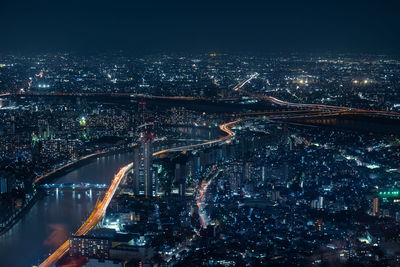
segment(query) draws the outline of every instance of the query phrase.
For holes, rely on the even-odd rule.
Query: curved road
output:
[[[131,169],[134,163],[130,163],[119,170],[119,171],[115,176],[102,201],[97,204],[89,217],[76,232],[75,235],[79,236],[84,235],[92,229],[103,217],[107,208],[119,185],[124,176],[126,175],[127,171]],[[48,266],[48,267],[52,266],[68,252],[69,248],[69,240],[67,240],[51,255],[39,266],[42,267]]]
[[[163,150],[153,153],[153,156],[159,156],[159,155],[171,152],[176,152],[187,151],[195,149],[199,147],[201,147],[229,141],[235,134],[229,127],[243,120],[244,119],[239,119],[234,121],[220,125],[220,129],[227,134],[227,135],[220,138],[202,143],[177,147],[172,148]]]
[[[250,113],[246,115],[269,115],[269,119],[305,118],[314,117],[319,117],[325,115],[332,116],[349,114],[368,115],[375,114],[400,117],[400,114],[391,112],[362,110],[344,107],[331,106],[316,104],[304,104],[292,103],[280,100],[274,97],[255,94],[246,91],[242,91],[246,94],[281,105],[299,108],[311,108],[311,110],[305,110],[303,114],[297,114],[292,111],[275,112],[255,113]],[[126,174],[128,170],[132,168],[133,162],[121,168],[115,176],[102,201],[98,203],[89,217],[76,232],[75,235],[84,235],[92,229],[103,217],[107,208],[121,181]],[[153,153],[153,156],[158,156],[165,153],[186,151],[210,145],[228,142],[235,134],[229,127],[248,119],[242,118],[231,122],[220,125],[220,129],[228,135],[213,140],[198,144],[187,145],[163,150]],[[67,241],[62,245],[39,266],[42,267],[48,267],[52,266],[68,252],[69,246],[69,241]],[[256,73],[246,80],[234,87],[234,91],[239,91],[243,86],[259,75]],[[203,194],[201,194],[197,204],[201,206],[201,201]],[[203,189],[203,193],[207,189],[208,183]],[[253,118],[254,119],[261,119],[261,117]],[[205,223],[203,219],[203,227]]]
[[[295,103],[290,102],[281,100],[271,96],[267,96],[262,94],[255,94],[245,90],[241,89],[244,85],[248,83],[253,79],[258,77],[260,75],[256,72],[247,79],[234,87],[234,91],[240,91],[246,94],[259,99],[268,101],[278,105],[283,106],[298,108],[308,108],[331,112],[337,112],[341,111],[346,112],[350,112],[351,114],[370,115],[377,115],[389,117],[393,117],[400,120],[400,113],[395,112],[391,112],[376,110],[368,110],[353,108],[319,104]]]
[[[128,170],[132,169],[133,163],[131,163],[120,169],[120,170],[115,176],[102,201],[97,204],[89,217],[75,233],[76,236],[84,235],[90,231],[103,217],[109,204],[117,189],[121,181],[126,174]],[[220,129],[226,133],[227,135],[217,139],[209,141],[199,144],[190,145],[168,149],[160,151],[153,153],[153,157],[154,156],[170,152],[177,152],[187,150],[189,150],[200,147],[229,141],[235,134],[229,127],[243,120],[239,119],[232,122],[227,123],[220,126]],[[67,240],[52,254],[39,266],[42,267],[50,267],[54,265],[68,252],[69,248],[69,240]]]

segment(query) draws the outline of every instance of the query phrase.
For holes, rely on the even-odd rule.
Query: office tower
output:
[[[265,166],[262,166],[261,171],[261,176],[262,182],[265,182],[266,178],[266,170]]]
[[[177,183],[179,191],[179,196],[184,197],[185,195],[185,179],[184,170],[184,166],[181,166],[181,164],[177,163],[175,167],[175,182]]]
[[[175,180],[178,184],[181,180],[181,166],[178,162],[175,166]]]
[[[0,177],[0,194],[4,194],[8,192],[7,178],[2,177],[1,179]]]
[[[250,181],[251,179],[251,163],[249,162],[245,162],[244,167],[244,180],[246,181]]]
[[[323,207],[323,202],[324,198],[321,196],[319,196],[318,201],[318,209],[323,209],[324,205]]]
[[[372,204],[372,212],[374,216],[377,216],[379,212],[379,197],[378,199],[377,197],[373,199]]]
[[[280,191],[274,190],[273,190],[271,194],[271,200],[277,202],[275,201],[279,201],[280,197]]]
[[[137,195],[143,195],[147,197],[151,196],[155,196],[156,192],[155,193],[156,184],[152,174],[152,140],[153,134],[149,130],[145,130],[145,132],[141,134],[141,136],[138,144],[134,151],[134,176],[135,178],[133,184],[134,193]]]
[[[315,199],[311,201],[311,208],[313,209],[317,209],[319,205],[318,204],[318,200],[315,200]]]
[[[145,100],[141,100],[138,104],[138,113],[140,116],[139,123],[142,125],[148,123],[151,118],[150,118],[151,116],[149,115],[151,115],[146,106],[146,102]]]

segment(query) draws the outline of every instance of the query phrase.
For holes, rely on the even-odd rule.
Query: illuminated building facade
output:
[[[152,139],[154,134],[147,130],[141,134],[140,140],[138,145],[134,151],[134,175],[133,190],[136,195],[143,195],[147,197],[151,196],[155,196],[156,192],[156,184],[154,176],[153,178],[152,165]]]
[[[373,199],[372,206],[372,211],[374,216],[377,216],[379,213],[379,197],[378,199],[377,197]]]
[[[109,259],[109,251],[113,241],[109,238],[90,237],[82,236],[75,236],[70,239],[69,248],[69,254],[77,256],[77,255],[87,257],[105,259]]]

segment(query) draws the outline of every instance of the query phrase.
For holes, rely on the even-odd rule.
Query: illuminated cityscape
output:
[[[300,4],[296,1],[235,3],[226,1],[193,3],[140,3],[136,1],[116,3],[62,1],[54,2],[21,0],[21,4],[9,1],[0,10],[5,26],[0,28],[0,141],[0,266],[10,267],[95,266],[105,267],[164,266],[400,266],[400,76],[398,4],[393,1],[385,4],[372,1],[325,2],[309,1]]]

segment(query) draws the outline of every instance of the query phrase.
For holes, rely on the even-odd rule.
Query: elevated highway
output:
[[[243,121],[251,119],[263,119],[266,115],[269,120],[276,120],[302,118],[314,118],[324,116],[355,115],[380,115],[389,117],[400,118],[400,114],[396,113],[380,111],[373,111],[317,104],[302,104],[289,102],[280,100],[274,97],[254,94],[246,91],[242,91],[250,95],[265,100],[269,101],[278,105],[297,108],[301,108],[301,111],[289,111],[259,112],[247,113],[241,114],[233,121],[220,125],[220,130],[227,134],[216,139],[197,144],[175,147],[163,150],[153,153],[154,157],[173,152],[180,152],[209,147],[215,145],[222,144],[230,141],[235,136],[235,132],[230,128]],[[103,217],[109,204],[117,189],[121,181],[126,174],[132,167],[133,162],[121,168],[115,176],[103,199],[97,203],[93,211],[89,217],[75,233],[78,236],[87,234]],[[69,246],[69,241],[66,241],[39,266],[42,267],[49,267],[54,265],[68,252]],[[234,87],[234,91],[239,91],[246,84],[259,75],[256,73]],[[203,194],[207,188],[208,183],[202,189],[203,191],[197,200],[197,204],[201,206]],[[202,223],[203,227],[207,224],[203,219]],[[42,177],[40,177],[36,182],[40,181]]]
[[[242,89],[243,86],[248,83],[253,79],[257,78],[260,75],[257,73],[253,73],[250,77],[233,88],[234,91],[239,91],[257,99],[264,100],[280,106],[284,106],[287,107],[313,111],[317,110],[323,112],[322,114],[333,113],[332,115],[336,115],[340,113],[342,115],[348,114],[355,115],[361,115],[377,117],[381,117],[393,119],[400,119],[400,113],[375,110],[369,110],[347,107],[328,105],[319,104],[297,103],[290,102],[278,99],[278,98],[261,94],[255,94],[248,91]]]
[[[235,134],[230,128],[232,126],[238,123],[244,119],[237,119],[237,120],[227,123],[220,125],[220,128],[226,135],[217,139],[197,144],[181,146],[162,150],[157,152],[153,153],[153,157],[172,152],[177,152],[188,151],[200,148],[210,147],[210,146],[226,142],[230,140]]]
[[[87,219],[75,233],[76,236],[86,235],[103,217],[109,204],[117,189],[120,183],[123,178],[132,167],[134,163],[130,163],[119,170],[119,171],[114,177],[110,186],[106,192],[103,199],[97,203],[93,211]],[[54,265],[68,252],[69,248],[69,240],[67,240],[52,254],[43,262],[40,265],[40,267],[50,267]]]

